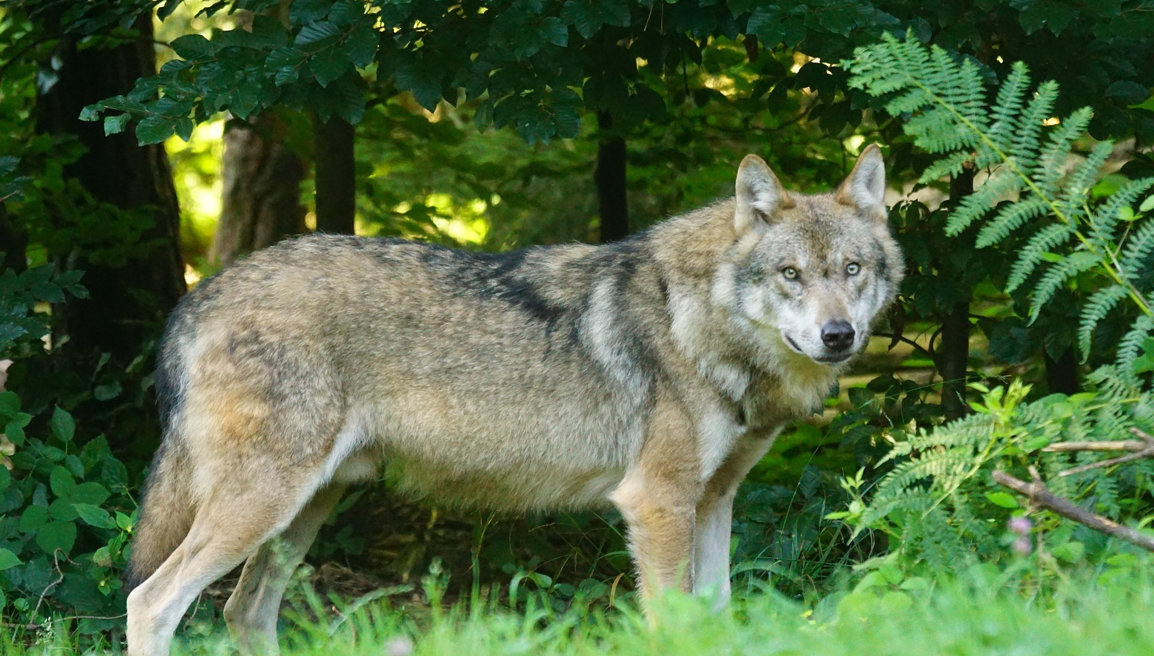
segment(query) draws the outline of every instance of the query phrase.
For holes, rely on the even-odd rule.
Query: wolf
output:
[[[643,606],[668,587],[711,596],[719,607],[728,600],[732,505],[737,486],[786,423],[819,407],[841,371],[867,341],[872,320],[895,298],[903,272],[902,256],[886,222],[884,162],[878,146],[870,145],[835,191],[811,195],[786,191],[762,158],[749,154],[736,171],[735,196],[659,223],[640,234],[606,245],[570,244],[497,253],[466,252],[417,242],[315,234],[259,251],[192,290],[170,315],[155,377],[165,435],[150,472],[130,555],[127,612],[128,653],[133,656],[165,655],[180,619],[204,587],[244,562],[239,581],[223,611],[231,633],[243,649],[276,653],[276,618],[287,581],[347,485],[376,478],[382,462],[400,471],[398,486],[436,498],[476,507],[517,512],[616,505],[625,522]]]

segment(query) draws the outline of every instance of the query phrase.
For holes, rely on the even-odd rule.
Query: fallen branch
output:
[[[1094,463],[1090,463],[1062,471],[1058,475],[1063,477],[1080,473],[1097,468],[1106,467],[1148,457],[1154,457],[1154,437],[1135,427],[1130,432],[1140,439],[1136,440],[1064,442],[1050,445],[1044,448],[1044,452],[1118,451],[1129,451],[1129,454]]]
[[[1070,452],[1093,451],[1140,451],[1148,447],[1147,443],[1139,440],[1120,440],[1116,441],[1081,441],[1061,442],[1049,445],[1042,449],[1043,452]]]
[[[1154,538],[1129,527],[1123,526],[1109,519],[1082,509],[1068,499],[1053,494],[1032,470],[1035,477],[1032,482],[1023,481],[1003,472],[995,470],[992,475],[994,481],[1026,497],[1033,504],[1050,510],[1062,516],[1091,528],[1124,540],[1150,551],[1154,553]]]

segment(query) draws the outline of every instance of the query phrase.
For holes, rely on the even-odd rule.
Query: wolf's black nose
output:
[[[827,321],[821,328],[821,338],[826,347],[835,351],[843,351],[851,347],[854,341],[855,335],[855,331],[849,322],[843,320]]]

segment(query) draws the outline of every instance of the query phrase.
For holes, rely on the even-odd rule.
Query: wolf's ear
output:
[[[740,163],[736,180],[736,204],[734,221],[737,234],[741,235],[766,221],[774,219],[782,209],[793,207],[794,203],[764,160],[756,155],[748,154]]]
[[[885,220],[887,214],[884,202],[885,185],[885,172],[884,163],[880,149],[876,144],[870,144],[861,153],[853,169],[837,191],[837,202],[860,209],[876,219]]]

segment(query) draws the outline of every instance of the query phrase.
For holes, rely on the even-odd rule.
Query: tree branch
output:
[[[1099,531],[1124,540],[1154,553],[1154,538],[1129,527],[1123,526],[1109,519],[1092,513],[1079,507],[1071,501],[1053,494],[1042,481],[1036,478],[1033,482],[1028,483],[996,469],[992,476],[994,481],[1026,497],[1033,504],[1050,510],[1062,516]]]
[[[1140,440],[1100,441],[1102,442],[1087,441],[1058,443],[1044,447],[1043,452],[1119,451],[1130,451],[1130,454],[1094,463],[1090,463],[1060,472],[1059,476],[1068,476],[1097,468],[1106,467],[1147,457],[1154,457],[1154,437],[1135,427],[1130,430]]]

